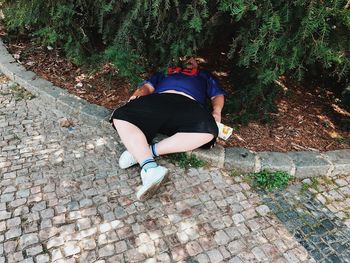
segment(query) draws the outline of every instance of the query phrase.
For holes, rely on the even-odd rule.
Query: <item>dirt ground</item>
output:
[[[313,89],[300,85],[294,85],[282,78],[280,82],[282,88],[286,91],[284,96],[280,96],[277,100],[278,113],[271,113],[271,121],[265,125],[258,122],[250,122],[247,126],[231,123],[230,113],[223,116],[223,123],[234,128],[233,135],[226,141],[219,141],[224,146],[242,147],[257,151],[277,151],[281,152],[297,150],[319,150],[324,151],[337,149],[350,148],[350,132],[341,130],[339,123],[340,118],[350,118],[350,113],[341,108],[339,101],[335,93],[326,89],[320,84],[307,84],[315,85]],[[18,62],[31,71],[76,95],[96,104],[112,109],[125,104],[130,96],[133,88],[126,79],[118,77],[109,63],[93,71],[77,66],[65,59],[60,49],[46,47],[24,40],[16,39],[7,44],[10,51]],[[230,93],[234,90],[229,81],[228,65],[224,65],[225,53],[222,57],[211,61],[204,57],[200,58],[201,65],[211,71],[219,80],[224,89]]]

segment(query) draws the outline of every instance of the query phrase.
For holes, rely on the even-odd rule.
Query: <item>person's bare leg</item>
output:
[[[146,138],[143,132],[136,126],[126,121],[115,119],[113,119],[113,123],[116,128],[119,135],[121,139],[127,150],[132,156],[141,166],[141,178],[142,184],[136,194],[137,198],[141,201],[143,201],[149,198],[159,189],[162,184],[168,177],[168,169],[162,166],[158,166],[154,160]]]
[[[149,145],[145,136],[143,132],[136,126],[126,121],[115,119],[113,119],[113,123],[116,128],[119,135],[122,141],[122,142],[130,153],[135,158],[137,162],[141,164],[141,162],[152,155]]]
[[[158,155],[162,155],[174,153],[190,151],[195,149],[211,141],[214,137],[212,134],[206,133],[177,133],[172,136],[165,139],[156,144],[156,148],[157,152]]]

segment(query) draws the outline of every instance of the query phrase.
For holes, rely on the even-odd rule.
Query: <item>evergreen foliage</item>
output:
[[[233,64],[239,66],[244,73],[235,76],[235,83],[243,83],[239,88],[240,97],[235,106],[241,109],[255,109],[248,114],[273,110],[273,104],[270,103],[273,98],[273,83],[280,75],[287,75],[293,77],[297,80],[302,80],[307,72],[313,72],[315,79],[324,76],[331,77],[345,87],[345,83],[349,83],[350,55],[350,17],[349,2],[336,0],[330,1],[259,1],[234,1],[226,0],[220,2],[220,10],[228,12],[237,22],[238,31],[232,43],[229,56],[234,62]]]
[[[282,75],[288,75],[300,81],[311,73],[317,78],[324,76],[334,78],[344,89],[349,84],[350,54],[350,4],[348,0],[311,1],[293,0],[282,1],[268,0],[262,1],[234,0],[122,0],[69,0],[61,1],[29,0],[0,0],[4,12],[6,25],[9,30],[30,34],[44,44],[62,46],[70,59],[77,64],[89,63],[93,60],[111,61],[120,75],[128,77],[134,84],[140,80],[140,74],[151,68],[163,67],[177,60],[180,55],[194,54],[203,47],[216,47],[224,29],[229,39],[225,48],[229,50],[227,59],[232,66],[232,80],[237,93],[227,105],[230,111],[240,111],[242,120],[274,110],[274,97],[278,91],[274,83]]]

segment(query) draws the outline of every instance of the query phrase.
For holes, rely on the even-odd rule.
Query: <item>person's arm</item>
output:
[[[141,96],[145,96],[154,93],[155,90],[160,82],[164,79],[165,75],[165,74],[161,72],[156,72],[158,73],[153,74],[149,79],[143,82],[140,86],[133,94],[130,98],[129,101],[137,98]]]
[[[212,107],[213,109],[212,114],[216,122],[221,122],[221,113],[224,106],[224,95],[217,95],[219,96],[212,97],[211,100]]]
[[[145,96],[153,93],[155,89],[154,88],[153,86],[148,83],[143,84],[140,88],[136,89],[134,93],[132,95],[129,100],[130,101],[137,98],[141,96]]]

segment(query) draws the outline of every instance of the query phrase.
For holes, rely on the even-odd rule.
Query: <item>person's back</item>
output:
[[[204,104],[208,98],[220,95],[225,95],[225,93],[220,87],[217,80],[210,74],[203,69],[199,69],[196,71],[189,74],[181,70],[173,70],[173,68],[169,68],[167,73],[158,72],[155,74],[148,80],[142,83],[148,83],[155,88],[155,93],[160,93],[171,90],[182,92],[190,96],[194,99],[202,104]]]

